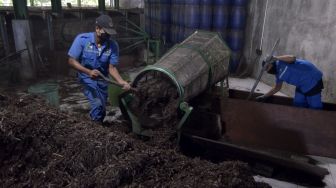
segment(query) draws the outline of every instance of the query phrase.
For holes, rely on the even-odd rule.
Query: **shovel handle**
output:
[[[104,80],[109,83],[116,86],[123,88],[125,86],[123,85],[118,83],[112,80],[105,76],[100,72],[99,71],[99,76]],[[136,89],[132,87],[131,86],[130,90],[136,92],[137,92],[137,89]]]

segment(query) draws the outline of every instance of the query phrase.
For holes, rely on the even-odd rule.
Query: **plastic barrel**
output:
[[[183,0],[176,0],[177,16],[177,21],[176,23],[180,26],[184,27],[184,18],[185,14],[184,10],[185,12],[184,7],[185,1]]]
[[[150,34],[151,33],[150,28],[151,13],[150,10],[150,0],[145,0],[144,3],[145,3],[144,7],[145,23],[145,30],[147,34]]]
[[[173,24],[169,27],[171,28],[170,31],[170,39],[172,43],[177,43],[177,28],[175,24]]]
[[[235,51],[239,51],[243,49],[244,39],[244,34],[243,30],[230,30],[226,39],[227,43],[231,50]]]
[[[232,51],[230,59],[230,64],[229,69],[231,73],[235,73],[237,70],[239,66],[242,56],[242,52],[240,51]]]
[[[200,20],[200,0],[185,0],[184,13],[184,26],[187,28],[199,28]]]
[[[178,26],[178,29],[177,42],[181,42],[185,39],[185,35],[184,32],[185,34],[184,30],[185,32],[185,27],[181,26]]]
[[[238,6],[234,6],[231,8],[230,15],[230,28],[233,29],[244,29],[246,24],[246,18],[247,16],[246,11],[246,7]]]
[[[172,24],[177,24],[177,18],[178,14],[177,11],[177,7],[176,0],[171,0],[171,24],[174,25]]]
[[[153,22],[152,18],[154,14],[153,0],[147,0],[148,2],[148,12],[149,14],[147,19],[149,20],[148,23],[149,31],[148,33],[151,37],[153,33]],[[146,17],[145,18],[146,20]]]
[[[247,6],[248,2],[250,1],[248,0],[231,0],[231,5],[234,6]]]
[[[205,30],[210,30],[212,25],[212,1],[214,0],[200,0],[200,21],[199,28]]]
[[[230,4],[229,0],[214,0],[213,9],[213,16],[212,25],[213,29],[211,30],[218,32],[222,35],[222,38],[225,38],[229,22],[229,4]]]
[[[170,41],[170,33],[171,15],[171,0],[164,0],[160,1],[160,11],[161,29],[161,35],[166,41]]]
[[[45,83],[40,83],[33,85],[28,88],[28,92],[30,93],[39,95],[47,99],[48,103],[52,105],[53,106],[58,107],[59,105],[59,99],[58,88],[59,88],[57,83],[52,81],[49,81]]]

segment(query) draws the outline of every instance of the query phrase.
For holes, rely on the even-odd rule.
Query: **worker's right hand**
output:
[[[98,77],[100,72],[98,70],[94,69],[95,70],[90,70],[89,74],[90,78],[93,78],[94,79]]]
[[[122,83],[123,87],[122,89],[127,91],[131,89],[131,85],[127,82],[126,81]]]

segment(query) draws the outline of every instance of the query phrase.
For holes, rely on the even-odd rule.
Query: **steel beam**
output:
[[[48,33],[49,39],[49,46],[50,50],[54,50],[54,40],[53,29],[52,20],[53,22],[52,17],[52,15],[51,15],[48,13],[46,18],[47,20]]]
[[[27,19],[28,17],[27,0],[13,0],[13,4],[15,16],[16,19]]]
[[[51,0],[52,10],[52,12],[57,14],[60,15],[62,14],[62,7],[61,0]]]
[[[99,11],[104,12],[105,10],[105,0],[98,0],[98,5]]]
[[[0,15],[0,29],[1,35],[3,42],[6,56],[9,55],[10,51],[9,41],[8,39],[7,26],[6,21],[4,16]]]

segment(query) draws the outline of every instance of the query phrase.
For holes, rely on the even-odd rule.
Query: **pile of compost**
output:
[[[126,129],[124,124],[115,124],[105,127],[91,122],[84,116],[70,116],[46,105],[42,99],[30,95],[18,97],[0,95],[0,184],[4,187],[125,187],[268,187],[268,185],[255,182],[248,166],[244,163],[237,161],[228,161],[217,164],[195,158],[189,158],[179,153],[177,149],[163,146],[161,142],[155,145],[154,141],[147,142],[140,140]]]
[[[179,101],[179,96],[175,85],[171,81],[171,80],[161,73],[155,72],[144,76],[137,84],[137,92],[134,97],[130,104],[131,110],[139,119],[142,126],[148,128],[156,128],[161,126],[174,125],[177,119],[177,112]]]

